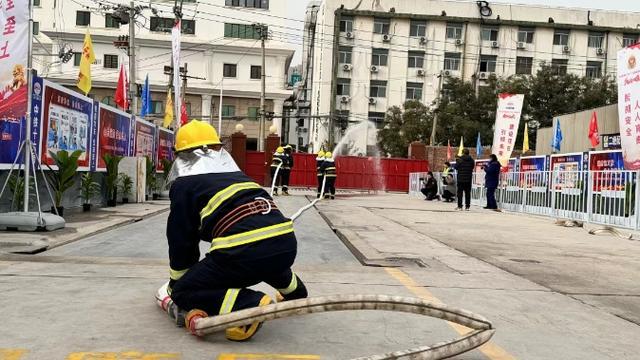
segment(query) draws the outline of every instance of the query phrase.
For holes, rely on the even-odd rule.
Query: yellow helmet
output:
[[[280,154],[284,153],[284,148],[281,146],[280,146],[276,149],[276,153]]]
[[[328,151],[327,153],[326,151],[324,157],[328,159],[328,158],[332,158],[332,152]]]
[[[178,129],[176,136],[176,142],[175,146],[177,152],[193,149],[208,145],[217,145],[221,144],[217,131],[207,122],[197,120],[193,120]]]
[[[322,150],[321,150],[317,153],[318,157],[323,157],[325,156],[325,152]]]

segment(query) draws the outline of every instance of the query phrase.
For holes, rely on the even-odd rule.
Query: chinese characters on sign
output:
[[[503,166],[507,166],[510,157],[515,146],[524,98],[524,95],[506,94],[500,94],[498,100],[498,104],[492,149],[492,153],[496,155]]]
[[[640,59],[640,43],[623,49],[618,52],[618,103],[621,147],[623,151],[624,165],[625,169],[630,170],[640,170],[640,65],[638,62]]]

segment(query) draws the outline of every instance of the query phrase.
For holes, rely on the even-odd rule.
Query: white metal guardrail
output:
[[[640,172],[614,170],[612,171],[547,171],[502,173],[496,195],[496,200],[502,210],[581,221],[597,224],[640,230],[640,189],[637,185]],[[480,206],[486,205],[486,190],[484,186],[484,173],[475,173],[472,188],[472,204]],[[420,191],[422,185],[420,179],[426,177],[426,173],[411,173],[409,194],[417,197],[422,195]],[[442,189],[441,174],[433,173],[441,189]]]

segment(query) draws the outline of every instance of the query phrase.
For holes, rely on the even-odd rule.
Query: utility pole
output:
[[[182,100],[181,98],[182,103],[185,103],[186,95],[187,84],[188,76],[187,77],[188,71],[188,65],[186,62],[184,65],[184,71],[180,68],[180,72],[182,76]]]
[[[262,24],[255,24],[254,26],[259,33],[261,42],[262,61],[261,72],[261,86],[260,119],[259,128],[258,147],[258,151],[264,151],[264,143],[266,116],[266,104],[265,100],[266,92],[266,74],[265,69],[266,63],[265,42],[268,36],[268,33],[265,26]]]
[[[438,75],[439,82],[438,83],[438,93],[436,99],[436,108],[434,112],[434,115],[431,135],[430,138],[430,144],[431,146],[435,146],[436,137],[436,133],[438,117],[438,108],[440,103],[440,99],[442,90],[443,79],[444,75],[440,74],[441,75]]]
[[[130,76],[129,81],[129,94],[131,101],[131,113],[135,115],[137,111],[138,107],[138,100],[136,92],[136,81],[137,77],[136,72],[136,65],[135,42],[135,21],[136,11],[134,1],[130,1],[129,12],[129,44],[128,48],[129,52],[129,72]]]

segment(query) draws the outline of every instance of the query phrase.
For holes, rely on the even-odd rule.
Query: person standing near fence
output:
[[[317,198],[320,198],[322,191],[323,181],[324,177],[322,169],[322,166],[324,162],[325,152],[322,150],[320,150],[317,155],[316,161],[317,179],[318,183],[317,194]]]
[[[277,148],[272,157],[272,161],[270,167],[270,172],[272,180],[275,185],[273,194],[278,196],[278,189],[282,180],[282,168],[284,165],[285,160],[284,153],[284,148],[280,146]],[[280,170],[277,169],[280,165]]]
[[[499,183],[499,179],[501,166],[495,154],[491,154],[489,164],[482,166],[486,174],[485,177],[485,186],[487,190],[486,196],[487,198],[487,205],[484,209],[498,210],[497,203],[495,197],[495,193]]]
[[[475,161],[469,154],[469,149],[463,149],[463,155],[456,159],[455,169],[457,172],[457,195],[458,205],[456,210],[461,211],[463,208],[463,196],[464,194],[465,206],[465,210],[470,211],[471,191],[473,173],[475,166]]]
[[[326,152],[325,154],[323,163],[321,167],[322,173],[326,178],[325,192],[324,199],[335,199],[335,191],[336,193],[335,185],[337,174],[335,163],[331,152]]]
[[[282,189],[283,195],[289,195],[288,189],[289,187],[289,183],[291,171],[294,165],[293,154],[293,149],[291,145],[286,145],[284,148],[284,154],[283,158],[284,160],[281,171],[282,175],[281,182],[282,180]]]

